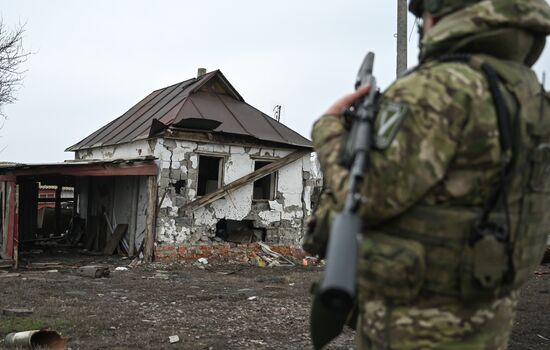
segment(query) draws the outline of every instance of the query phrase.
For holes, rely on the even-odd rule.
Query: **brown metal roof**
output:
[[[242,97],[232,86],[220,71],[216,70],[200,77],[191,79],[154,91],[118,118],[104,126],[73,146],[69,147],[66,151],[75,151],[84,149],[124,143],[142,139],[146,139],[169,127],[206,129],[215,127],[209,131],[215,133],[224,133],[251,137],[259,141],[267,141],[289,146],[310,148],[312,145],[310,141],[294,131],[246,103]]]

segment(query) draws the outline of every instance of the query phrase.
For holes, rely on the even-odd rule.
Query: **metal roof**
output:
[[[311,148],[313,144],[309,140],[272,118],[246,103],[242,97],[233,87],[220,71],[216,70],[196,78],[191,79],[154,91],[118,118],[104,126],[73,146],[69,147],[66,151],[74,151],[91,148],[118,144],[158,136],[160,132],[170,127],[201,130],[207,130],[216,133],[224,133],[251,137],[259,141],[267,141],[290,146]]]

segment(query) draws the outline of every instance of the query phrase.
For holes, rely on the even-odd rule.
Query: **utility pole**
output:
[[[408,12],[407,4],[407,0],[397,0],[397,54],[396,75],[398,76],[407,69],[407,10]]]

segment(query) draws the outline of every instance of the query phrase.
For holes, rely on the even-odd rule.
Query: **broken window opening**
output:
[[[249,243],[261,241],[265,241],[266,235],[266,229],[254,227],[254,220],[231,220],[221,219],[216,226],[216,236],[228,242],[241,244],[244,243]]]
[[[222,157],[207,156],[199,155],[199,168],[197,188],[197,196],[202,196],[215,191],[221,186],[222,172]]]
[[[254,182],[253,187],[253,200],[259,201],[264,200],[274,200],[275,196],[276,184],[277,176],[277,172],[274,172],[259,179]],[[254,166],[254,171],[256,171],[267,165],[271,163],[270,161],[255,161]]]

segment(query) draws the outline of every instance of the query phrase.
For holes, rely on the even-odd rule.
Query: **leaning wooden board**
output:
[[[112,255],[116,249],[119,243],[126,233],[128,229],[128,224],[118,224],[115,229],[112,235],[105,246],[103,253],[107,255]]]

